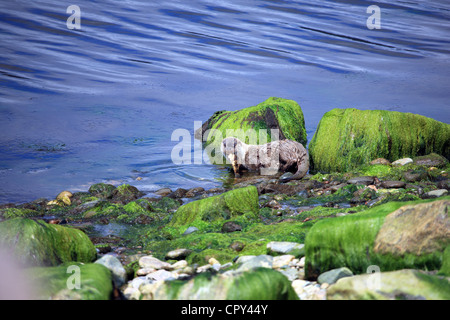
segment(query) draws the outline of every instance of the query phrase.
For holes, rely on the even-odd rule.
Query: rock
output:
[[[178,188],[178,189],[174,191],[168,195],[167,196],[171,198],[183,198],[187,192],[188,190],[182,188]]]
[[[406,183],[402,181],[384,181],[381,183],[381,187],[384,188],[388,188],[386,189],[393,188],[404,188],[406,185]]]
[[[421,165],[429,167],[444,167],[448,162],[448,160],[444,157],[435,153],[431,153],[431,154],[424,156],[415,157],[413,162],[417,165]]]
[[[259,255],[247,260],[240,265],[237,270],[242,271],[244,271],[262,267],[263,268],[273,268],[273,257],[268,255]]]
[[[191,226],[192,227],[188,227],[182,235],[188,235],[195,232],[199,230],[197,227]]]
[[[96,197],[106,199],[110,199],[113,197],[114,191],[116,187],[110,184],[100,183],[99,183],[92,185],[89,189],[89,193]]]
[[[282,181],[285,179],[289,178],[293,176],[293,173],[291,172],[285,172],[284,174],[280,176],[279,180]]]
[[[293,242],[284,242],[272,241],[267,244],[267,248],[268,254],[273,255],[280,255],[290,254],[298,257],[303,255],[304,249],[304,244],[301,244]]]
[[[74,195],[71,192],[67,191],[61,191],[63,192],[59,193],[56,199],[60,201],[66,205],[69,206],[71,205],[71,202],[70,198]]]
[[[359,275],[352,277],[342,278],[328,288],[327,293],[327,299],[332,300],[359,300],[364,299],[387,300],[425,300],[450,300],[450,283],[448,278],[434,276],[415,270],[400,270],[398,271]]]
[[[351,270],[345,267],[341,267],[343,268],[334,269],[323,273],[317,279],[318,283],[322,284],[326,283],[328,284],[332,284],[342,278],[347,277],[353,276],[353,274]]]
[[[227,221],[229,222],[225,222],[222,227],[222,232],[227,233],[239,231],[242,231],[242,227],[237,223],[233,221]]]
[[[289,265],[289,263],[296,257],[293,255],[283,255],[279,256],[273,257],[272,268],[276,269],[277,268],[281,268]]]
[[[374,250],[377,253],[391,254],[395,256],[402,256],[407,253],[411,253],[417,256],[422,256],[428,253],[433,253],[437,251],[443,251],[450,242],[450,220],[448,213],[450,206],[450,200],[441,200],[427,203],[405,206],[397,210],[386,216],[385,220],[375,239]]]
[[[229,247],[233,250],[238,252],[242,251],[245,246],[245,244],[243,242],[239,241],[233,241],[230,245]]]
[[[152,268],[141,268],[136,271],[136,275],[139,276],[145,276],[150,273],[157,271],[156,269]]]
[[[86,263],[94,261],[97,254],[94,246],[86,234],[79,230],[55,224],[48,224],[41,220],[36,221],[25,218],[14,218],[0,223],[0,246],[13,249],[15,254],[20,262],[27,266],[54,266],[68,262],[82,262]]]
[[[189,198],[194,197],[204,192],[206,190],[202,187],[196,187],[189,189],[184,195],[184,197]]]
[[[111,273],[106,267],[100,264],[90,263],[85,264],[79,263],[74,263],[69,265],[64,265],[52,267],[38,267],[30,269],[29,272],[39,285],[39,299],[45,300],[54,299],[69,299],[92,300],[110,300],[112,297],[113,289]]]
[[[410,158],[401,158],[403,159],[399,159],[393,162],[392,161],[392,166],[404,166],[408,164],[413,163],[413,160]]]
[[[310,172],[348,172],[363,165],[368,163],[375,158],[385,158],[391,162],[407,155],[414,157],[434,152],[450,159],[450,125],[420,115],[382,110],[359,110],[352,108],[346,109],[334,109],[324,114],[309,145],[310,163]]]
[[[388,160],[384,158],[378,158],[370,162],[370,165],[391,165],[391,162]]]
[[[287,277],[288,280],[292,282],[293,281],[299,278],[299,273],[297,269],[293,268],[287,268],[283,269],[279,269],[278,271],[282,274]]]
[[[428,175],[428,173],[424,170],[419,170],[421,169],[417,170],[409,170],[402,173],[403,177],[409,182],[416,182],[427,179]]]
[[[158,259],[152,256],[144,256],[139,259],[139,266],[142,268],[146,268],[163,269],[169,270],[171,269],[171,265],[169,263],[161,261]]]
[[[182,260],[188,257],[193,251],[189,249],[179,248],[181,249],[176,249],[168,252],[165,257],[166,260]]]
[[[267,137],[266,141],[271,141],[277,138],[271,136],[271,129],[279,129],[279,139],[287,139],[297,141],[306,146],[307,139],[304,118],[301,108],[295,101],[272,97],[255,106],[235,111],[220,111],[215,113],[204,123],[200,129],[195,132],[195,138],[201,141],[205,141],[205,145],[213,144],[211,147],[218,148],[221,141],[230,135],[232,129],[232,136],[246,142],[245,135],[250,130],[256,130],[255,141],[249,144],[259,144],[260,130],[267,132]],[[215,161],[210,162],[215,164]]]
[[[119,259],[111,255],[106,255],[94,262],[104,266],[110,270],[112,274],[113,283],[117,289],[127,282],[127,274],[125,269],[122,265]]]
[[[316,222],[308,232],[305,241],[305,254],[307,258],[305,268],[305,275],[307,279],[316,279],[320,274],[329,270],[346,266],[356,274],[365,273],[368,266],[376,265],[382,270],[391,270],[408,268],[434,270],[439,270],[443,263],[443,251],[450,238],[447,232],[450,228],[444,229],[441,224],[447,225],[448,218],[442,220],[442,216],[435,212],[443,208],[444,204],[435,204],[438,200],[426,203],[422,200],[412,202],[399,202],[393,201],[370,208],[362,214],[354,214],[333,219],[324,219]],[[394,219],[395,215],[388,219],[388,215],[406,205],[420,205],[415,214],[412,208],[399,211],[404,213]],[[407,252],[407,258],[399,252]],[[380,232],[383,227],[389,232]],[[397,254],[388,251],[396,249]],[[434,212],[425,213],[432,208]],[[447,240],[441,241],[436,240],[446,238]],[[376,237],[380,237],[377,244]],[[422,254],[417,255],[419,249]]]
[[[450,180],[446,179],[448,180],[444,180],[437,183],[437,187],[440,189],[443,189],[450,190]]]
[[[155,194],[160,196],[163,197],[167,196],[172,193],[172,190],[169,188],[162,188],[154,192]]]
[[[348,179],[348,183],[358,185],[367,185],[365,186],[372,185],[374,182],[374,177],[368,176],[362,176],[364,177],[359,177],[353,178],[349,180]]]
[[[299,300],[288,279],[280,273],[271,269],[263,268],[258,268],[247,272],[233,271],[228,271],[223,274],[219,274],[212,276],[207,273],[199,274],[189,281],[179,282],[175,286],[168,283],[154,284],[142,289],[143,299],[166,300],[271,300]]]
[[[170,272],[165,270],[157,270],[157,271],[147,274],[146,278],[151,280],[158,281],[162,281],[173,280],[175,279],[174,275]]]
[[[128,300],[140,300],[141,296],[141,293],[139,289],[132,287],[127,287],[124,291],[123,293],[124,297]]]
[[[138,199],[143,196],[144,196],[144,193],[139,191],[136,187],[126,184],[125,184],[118,186],[113,192],[113,200],[125,204]]]
[[[177,263],[172,264],[172,269],[175,270],[183,269],[189,266],[188,265],[188,264],[186,260],[180,260],[176,262]]]
[[[436,190],[430,191],[424,194],[423,198],[435,198],[444,196],[448,194],[448,190],[444,189],[440,189]]]
[[[189,224],[195,221],[208,221],[227,220],[237,216],[244,215],[252,216],[258,218],[259,211],[258,194],[256,187],[252,186],[242,188],[234,189],[225,193],[188,203],[180,207],[174,214],[172,219],[168,225],[174,227]]]

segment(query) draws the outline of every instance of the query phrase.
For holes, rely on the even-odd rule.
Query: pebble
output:
[[[372,185],[374,181],[374,177],[368,176],[362,176],[364,177],[359,177],[353,178],[349,180],[348,179],[348,183],[353,184],[360,185],[358,184],[367,185]]]
[[[413,160],[410,158],[402,158],[404,159],[399,159],[393,162],[392,163],[393,166],[403,166],[410,163],[413,163]]]
[[[170,260],[179,260],[184,259],[192,253],[193,251],[188,249],[180,248],[181,249],[176,249],[168,252],[165,257],[165,259]]]
[[[146,278],[152,280],[156,281],[160,281],[175,280],[176,278],[176,273],[174,274],[171,272],[164,270],[157,270],[157,271],[147,274]]]
[[[152,256],[144,256],[139,259],[139,266],[142,268],[146,268],[163,269],[170,270],[172,266],[169,263],[161,261],[158,259]]]
[[[297,251],[303,250],[305,244],[301,244],[293,242],[284,242],[272,241],[267,244],[267,249],[269,253],[282,254],[288,254],[295,250],[299,250]]]
[[[176,263],[172,264],[172,269],[175,270],[186,268],[188,265],[187,261],[185,260],[182,260],[178,261]]]
[[[273,268],[281,268],[285,266],[288,266],[291,261],[296,257],[292,255],[283,255],[281,256],[277,256],[273,258],[272,267]]]
[[[188,227],[184,233],[183,234],[183,235],[187,235],[197,231],[200,230],[196,227],[190,226],[192,227]]]

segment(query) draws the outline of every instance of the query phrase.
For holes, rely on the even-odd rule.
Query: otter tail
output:
[[[300,163],[298,166],[297,171],[293,176],[280,179],[280,182],[284,183],[288,182],[292,180],[299,180],[305,176],[309,170],[309,156],[307,152],[305,155],[305,158],[307,159],[301,159]]]

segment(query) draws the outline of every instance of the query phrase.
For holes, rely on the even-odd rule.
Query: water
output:
[[[153,191],[161,187],[219,187],[228,174],[223,167],[207,164],[175,165],[171,160],[171,151],[180,141],[171,141],[172,132],[180,127],[193,133],[195,121],[205,121],[217,110],[234,110],[258,104],[271,96],[293,99],[301,105],[305,116],[308,136],[310,141],[322,114],[334,108],[386,109],[420,114],[449,123],[449,67],[450,3],[446,1],[281,1],[137,1],[75,1],[81,10],[81,30],[69,30],[66,25],[68,4],[57,1],[1,1],[0,6],[0,203],[29,201],[42,197],[54,198],[61,190],[84,191],[94,182],[129,183],[143,190]],[[381,9],[381,30],[369,30],[366,25],[368,5],[377,4]]]

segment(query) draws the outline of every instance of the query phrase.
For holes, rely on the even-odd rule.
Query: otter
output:
[[[234,137],[230,137],[222,140],[221,149],[222,154],[230,161],[236,178],[240,177],[241,170],[245,169],[251,171],[260,171],[261,174],[266,174],[273,175],[279,171],[286,172],[294,172],[293,176],[287,178],[283,178],[280,182],[287,182],[291,180],[299,180],[305,176],[309,169],[309,157],[308,153],[302,144],[291,140],[279,140],[261,145],[250,145],[245,143]]]

